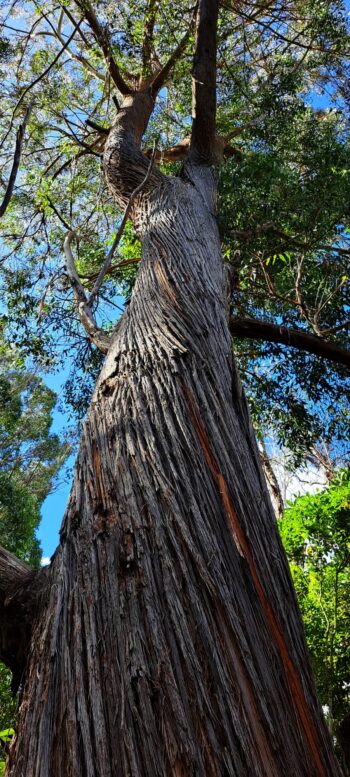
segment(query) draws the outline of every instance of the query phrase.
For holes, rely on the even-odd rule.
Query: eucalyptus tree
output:
[[[193,8],[180,1],[174,10],[165,2],[123,3],[78,1],[24,5],[24,19],[16,3],[4,7],[2,149],[7,165],[3,182],[3,284],[8,306],[8,327],[19,346],[27,346],[38,359],[51,360],[50,345],[65,332],[79,346],[83,333],[105,357],[83,428],[72,490],[51,565],[38,574],[5,551],[0,551],[1,655],[6,662],[15,653],[17,670],[23,673],[17,736],[11,748],[6,774],[61,775],[231,775],[340,775],[315,691],[298,608],[267,491],[243,390],[232,355],[231,331],[237,334],[237,297],[245,293],[243,332],[247,336],[255,304],[254,336],[258,337],[262,296],[266,293],[267,324],[275,317],[283,340],[279,315],[287,308],[296,311],[289,340],[348,366],[350,358],[340,335],[346,330],[347,286],[341,264],[324,281],[322,256],[348,257],[345,197],[314,214],[312,225],[303,222],[297,196],[304,192],[310,215],[319,187],[311,184],[320,165],[316,130],[337,150],[329,172],[333,185],[347,177],[346,115],[315,118],[299,94],[327,82],[340,105],[346,104],[348,36],[340,5],[314,3],[228,4],[201,0]],[[289,102],[296,143],[281,172],[275,211],[285,217],[280,224],[249,207],[241,216],[237,203],[249,200],[249,172],[265,176],[281,137]],[[127,308],[115,327],[109,320],[119,282],[129,283],[134,267],[138,267]],[[309,256],[319,287],[305,304],[302,298],[302,276]],[[216,212],[216,167],[222,176],[221,211],[224,262]],[[241,188],[224,184],[247,156],[247,171],[241,166]],[[295,218],[287,222],[285,189]],[[302,125],[310,143],[297,146]],[[284,246],[271,251],[272,238]]]

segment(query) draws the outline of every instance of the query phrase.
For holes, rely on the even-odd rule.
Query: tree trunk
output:
[[[166,178],[154,169],[147,189],[137,198],[132,216],[143,241],[143,258],[130,304],[117,328],[85,422],[72,491],[61,531],[61,541],[51,564],[49,602],[34,629],[16,739],[12,747],[7,775],[14,777],[230,777],[322,777],[340,775],[316,697],[297,604],[277,530],[240,384],[233,366],[224,297],[224,281],[217,224],[212,211],[213,178],[210,169],[189,168],[185,180]],[[132,98],[127,99],[105,149],[105,167],[109,186],[121,205],[143,177],[148,163],[133,140],[143,132],[142,106],[137,108],[138,129],[129,130],[136,114]],[[144,116],[151,109],[144,95]]]

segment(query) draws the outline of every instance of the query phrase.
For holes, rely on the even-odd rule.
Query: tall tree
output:
[[[29,191],[14,191],[15,207],[6,209],[7,234],[19,241],[14,220],[19,205],[32,220],[34,247],[26,262],[51,262],[64,228],[65,284],[72,288],[76,314],[91,341],[107,354],[83,428],[73,487],[61,529],[60,543],[49,568],[37,574],[6,551],[0,553],[1,654],[6,662],[15,644],[18,667],[24,674],[17,736],[10,753],[7,775],[141,776],[224,775],[341,775],[315,691],[298,608],[267,491],[242,388],[232,357],[227,298],[228,286],[215,210],[216,192],[215,168],[227,153],[235,155],[230,143],[238,128],[220,133],[220,108],[229,82],[222,78],[218,112],[216,63],[235,34],[243,40],[247,71],[252,67],[249,51],[250,26],[258,22],[261,60],[266,63],[271,46],[289,45],[293,72],[311,52],[316,75],[339,60],[339,42],[347,40],[342,28],[336,41],[330,12],[326,14],[330,29],[307,5],[223,7],[220,18],[217,0],[200,0],[194,9],[180,4],[171,25],[167,4],[146,3],[139,12],[131,3],[91,5],[90,0],[77,0],[60,8],[43,8],[25,40],[18,65],[19,74],[32,36],[53,37],[61,46],[50,60],[45,49],[31,53],[38,75],[17,93],[11,129],[28,96],[47,78],[31,129],[36,137],[38,163],[44,137],[54,142],[63,125],[69,127],[65,151],[78,136],[80,149],[64,161],[53,159],[55,181],[83,156],[102,157],[109,194],[124,215],[106,256],[96,238],[96,223],[110,224],[111,205],[104,193],[85,231],[87,207],[79,214],[81,237],[75,211],[99,191],[93,174],[68,182],[55,200],[55,184],[41,182],[33,200]],[[142,256],[128,308],[110,336],[94,313],[128,216],[142,245]],[[193,51],[191,137],[162,155],[164,160],[182,159],[181,175],[173,176],[157,165],[158,149],[140,151],[144,133],[156,134],[158,107],[176,67],[175,88],[189,94],[190,78],[186,57]],[[102,104],[92,80],[102,79],[104,92],[114,90],[116,111],[111,127],[94,121]],[[69,56],[84,74],[71,90],[64,82],[62,67]],[[85,94],[97,99],[94,115],[84,116],[92,135],[80,137]],[[46,244],[37,237],[46,231],[48,210],[56,215],[61,231],[51,230]],[[84,279],[84,252],[93,252],[97,271]],[[46,134],[41,123],[44,109],[57,117]],[[31,287],[28,272],[18,276],[25,290]],[[45,313],[48,291],[46,287],[39,313]],[[31,295],[24,297],[30,314]],[[232,11],[238,27],[232,31]],[[21,259],[22,235],[16,260]]]

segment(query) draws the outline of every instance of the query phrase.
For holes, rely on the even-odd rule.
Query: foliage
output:
[[[56,401],[56,396],[35,373],[25,368],[14,351],[3,343],[0,349],[0,453],[1,457],[0,472],[0,544],[32,565],[36,566],[40,564],[41,552],[39,543],[34,534],[40,520],[40,506],[53,486],[56,474],[61,467],[69,451],[67,443],[62,443],[58,436],[50,433],[52,414]]]
[[[0,544],[35,567],[40,566],[41,552],[40,544],[35,534],[40,520],[40,506],[54,484],[57,474],[69,452],[69,446],[56,435],[50,433],[52,414],[56,401],[56,396],[33,371],[27,370],[15,350],[3,341],[0,344]],[[17,702],[10,692],[11,674],[0,662],[0,759],[4,745],[4,739],[1,735],[1,731],[14,725]]]
[[[232,154],[220,168],[219,216],[225,256],[234,269],[233,314],[271,321],[322,334],[345,345],[349,304],[349,202],[348,193],[350,162],[348,101],[349,39],[346,14],[341,0],[288,0],[282,5],[251,7],[251,3],[222,3],[218,34],[218,131],[229,139]],[[62,49],[72,32],[72,20],[79,18],[84,5],[67,0],[60,8],[46,3],[27,2],[23,8],[3,2],[4,25],[0,53],[3,137],[0,146],[6,181],[11,163],[15,131],[30,99],[34,99],[17,185],[2,224],[2,258],[0,288],[5,301],[7,322],[13,343],[47,368],[71,359],[72,369],[65,396],[80,415],[86,408],[100,361],[94,356],[79,322],[63,258],[62,245],[68,229],[73,228],[79,236],[75,251],[76,267],[85,288],[91,289],[102,261],[112,243],[120,219],[101,176],[100,164],[105,136],[86,122],[90,119],[106,129],[114,119],[116,91],[106,72],[106,63],[96,36],[85,20],[63,54]],[[349,414],[349,380],[344,370],[328,363],[324,368],[318,358],[265,343],[234,343],[259,433],[276,432],[281,443],[292,450],[294,465],[307,455],[311,447],[333,446],[331,458],[346,462],[349,451],[339,446]],[[182,36],[190,29],[192,11],[183,0],[174,7],[166,0],[160,4],[110,1],[95,5],[100,26],[123,73],[139,78],[167,61]],[[159,97],[144,140],[145,149],[155,141],[161,150],[180,142],[188,135],[191,111],[191,52],[192,34],[188,34],[188,45]],[[96,302],[98,320],[108,329],[118,318],[119,295],[130,295],[142,249],[130,222]],[[181,165],[162,164],[169,174],[181,174]],[[323,406],[331,407],[325,430]]]
[[[339,473],[329,487],[313,495],[307,494],[296,499],[293,504],[289,504],[279,524],[282,540],[287,553],[302,614],[320,700],[328,709],[327,717],[335,735],[341,722],[350,713],[350,649],[349,626],[350,598],[350,549],[349,536],[350,514],[350,472],[346,470]]]
[[[6,758],[6,749],[11,739],[15,732],[12,727],[8,727],[0,731],[0,758]],[[5,765],[5,761],[0,760],[0,777],[4,774]]]

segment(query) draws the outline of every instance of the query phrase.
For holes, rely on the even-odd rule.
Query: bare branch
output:
[[[90,340],[94,344],[103,352],[107,352],[110,345],[110,337],[103,332],[97,325],[95,320],[83,286],[76,271],[71,246],[72,240],[76,239],[76,233],[72,230],[68,232],[64,241],[64,250],[66,261],[66,265],[67,271],[77,304],[77,309],[80,320]]]
[[[231,335],[235,337],[252,339],[273,342],[306,351],[315,355],[323,357],[343,366],[350,368],[350,350],[344,348],[319,336],[283,326],[276,325],[271,323],[249,318],[235,318],[231,317],[229,323]]]
[[[180,143],[172,147],[156,151],[155,160],[161,162],[173,162],[185,160],[189,152],[191,140],[190,136],[183,139]],[[215,141],[215,148],[219,149],[225,158],[234,156],[240,162],[244,153],[238,148],[233,146],[229,143],[227,143],[227,137],[220,136],[216,136]],[[152,149],[146,149],[145,154],[149,159],[152,154]]]
[[[216,110],[216,63],[217,41],[217,25],[219,4],[217,0],[199,0],[196,28],[196,44],[192,75],[192,114],[191,161],[197,164],[213,164],[215,160]]]
[[[259,439],[258,444],[259,450],[261,457],[264,473],[271,492],[272,498],[278,517],[283,516],[284,507],[284,503],[280,487],[275,473],[271,463],[270,458],[267,452],[265,443],[263,439]]]
[[[12,167],[6,191],[0,207],[0,218],[4,215],[9,204],[12,196],[20,161],[25,131],[33,106],[33,102],[31,102],[27,109],[22,123],[17,130],[16,143]]]
[[[110,42],[107,30],[103,28],[100,24],[93,8],[89,0],[84,0],[84,3],[79,0],[75,0],[76,4],[86,20],[89,24],[97,42],[101,46],[110,75],[112,80],[121,94],[126,95],[132,93],[132,89],[128,85],[122,76],[118,66],[113,56]]]
[[[25,88],[20,97],[16,105],[13,113],[15,114],[17,110],[23,101],[24,98],[27,93],[48,74],[68,47],[70,43],[73,39],[83,20],[79,20],[79,22],[75,26],[71,34],[58,53],[54,59],[46,69],[32,82]]]

